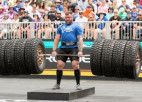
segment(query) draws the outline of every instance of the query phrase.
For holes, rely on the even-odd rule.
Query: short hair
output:
[[[68,11],[64,14],[67,15],[71,14],[72,15],[73,14],[72,11]]]

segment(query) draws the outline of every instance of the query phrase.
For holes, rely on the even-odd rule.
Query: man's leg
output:
[[[76,81],[77,87],[76,88],[77,90],[81,90],[82,89],[80,85],[80,74],[79,65],[79,61],[73,60],[72,63],[72,65],[74,69],[74,73]]]

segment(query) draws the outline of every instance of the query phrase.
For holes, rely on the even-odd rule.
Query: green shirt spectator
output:
[[[124,8],[122,6],[119,10],[119,16],[123,19],[127,17],[127,13],[126,13]]]

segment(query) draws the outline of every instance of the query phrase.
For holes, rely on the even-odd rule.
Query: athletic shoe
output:
[[[76,90],[82,90],[82,88],[79,83],[77,86],[76,84]]]
[[[60,86],[57,84],[55,84],[52,89],[57,90],[55,89],[60,89]]]

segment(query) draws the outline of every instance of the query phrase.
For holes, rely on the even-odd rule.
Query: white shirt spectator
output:
[[[84,2],[81,0],[78,2],[79,9],[83,11],[85,10],[88,4],[88,0],[84,0],[86,1]]]
[[[128,7],[132,7],[133,3],[134,0],[126,0],[126,4],[130,6]],[[117,0],[117,3],[118,7],[122,4],[122,0]]]
[[[26,12],[27,11],[30,13],[32,10],[32,8],[29,4],[28,6],[24,6]]]
[[[30,13],[29,11],[29,16],[33,19],[34,19],[33,15],[36,14],[40,17],[38,18],[41,18],[41,14],[37,11],[35,12],[31,11]]]
[[[83,17],[81,18],[80,16],[76,18],[75,21],[77,23],[82,27],[83,30],[84,28],[84,26],[87,21],[88,21],[87,17]]]

